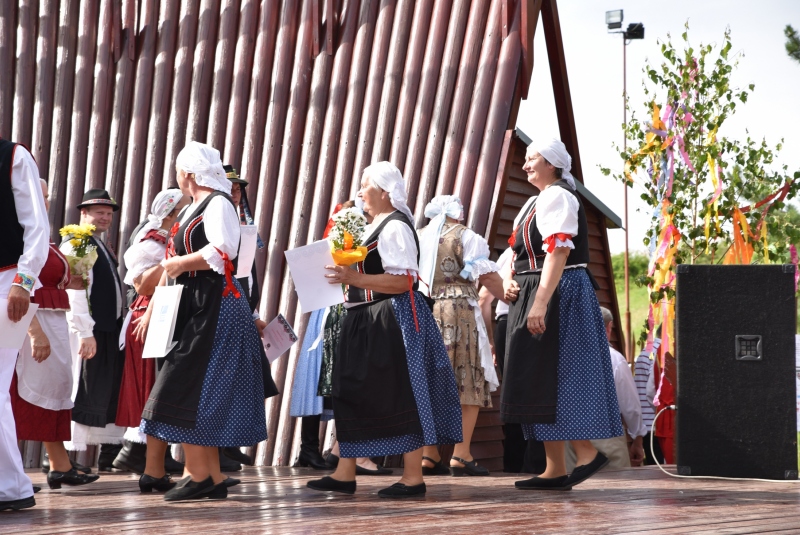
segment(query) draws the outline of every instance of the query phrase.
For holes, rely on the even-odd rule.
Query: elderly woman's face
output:
[[[528,182],[535,186],[540,190],[547,186],[557,178],[555,174],[555,167],[549,163],[538,152],[527,156],[523,169],[527,175]]]
[[[369,175],[365,173],[362,177],[361,187],[357,195],[364,203],[364,211],[374,217],[382,211],[385,192],[376,186],[372,185]]]

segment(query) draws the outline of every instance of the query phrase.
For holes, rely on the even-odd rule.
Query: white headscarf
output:
[[[185,172],[194,174],[196,183],[201,186],[207,187],[230,195],[232,184],[226,176],[220,157],[219,151],[211,146],[191,140],[178,155],[176,161],[176,165]]]
[[[570,186],[574,191],[576,188],[574,177],[570,173],[572,161],[571,157],[567,151],[564,143],[554,138],[547,145],[535,147],[533,143],[527,147],[526,158],[538,152],[543,157],[552,165],[562,170],[562,177]]]
[[[164,218],[170,214],[177,206],[183,198],[183,194],[179,189],[163,190],[157,194],[151,205],[151,212],[147,217],[147,222],[139,231],[135,240],[137,244],[149,231],[161,229]]]
[[[425,285],[431,285],[434,274],[441,230],[448,216],[459,221],[464,219],[463,206],[458,196],[446,195],[440,195],[435,197],[426,205],[424,215],[432,220],[420,237],[420,255],[419,270],[420,278],[426,283],[420,286],[420,291],[428,296],[430,288]]]
[[[412,214],[406,203],[408,197],[406,192],[404,179],[398,168],[393,164],[387,161],[381,161],[373,164],[364,169],[364,174],[369,174],[371,183],[389,194],[392,206],[407,216],[413,225],[414,219]]]

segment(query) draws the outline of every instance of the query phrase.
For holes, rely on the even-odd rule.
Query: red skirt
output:
[[[11,403],[16,426],[17,439],[47,442],[69,441],[71,437],[71,409],[57,410],[47,409],[31,404],[19,396],[18,391],[16,373],[13,373],[10,391]]]
[[[133,427],[138,428],[142,419],[142,412],[155,382],[156,374],[156,368],[154,359],[142,359],[144,344],[133,339],[134,321],[143,316],[150,300],[150,296],[139,296],[132,306],[132,315],[125,337],[125,359],[115,424],[122,427]]]

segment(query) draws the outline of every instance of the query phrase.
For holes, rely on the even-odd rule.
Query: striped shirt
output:
[[[651,429],[655,414],[655,410],[653,406],[647,398],[647,383],[653,367],[654,361],[649,353],[643,350],[635,360],[634,378],[641,407],[643,423],[649,431]],[[657,350],[662,340],[655,338],[653,346],[653,353]]]

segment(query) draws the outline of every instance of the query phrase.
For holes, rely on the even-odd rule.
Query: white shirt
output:
[[[143,235],[139,240],[126,250],[124,257],[124,261],[127,271],[124,283],[132,287],[135,279],[154,266],[158,265],[165,257],[166,245],[152,239],[142,239]],[[160,229],[159,232],[166,236],[167,231]]]
[[[417,248],[413,233],[408,225],[398,220],[392,220],[386,224],[379,236],[377,248],[382,262],[382,267],[386,273],[394,275],[404,275],[411,274],[416,279],[418,275]],[[365,236],[369,236],[375,228],[375,224],[366,226]]]
[[[619,406],[622,417],[628,429],[628,433],[632,438],[643,437],[648,431],[643,422],[640,402],[634,380],[627,362],[624,356],[611,346],[610,351],[615,384]]]
[[[506,268],[510,266],[513,255],[513,251],[509,246],[501,255],[497,260],[497,264],[500,270],[504,274],[508,273]],[[495,319],[500,318],[500,317],[509,313],[509,305],[500,299],[495,307]]]
[[[18,222],[23,229],[23,252],[18,261],[16,270],[10,269],[0,273],[0,293],[7,294],[17,273],[36,279],[34,288],[41,287],[38,277],[48,258],[50,227],[41,190],[38,167],[29,152],[22,145],[16,145],[11,168],[11,185]]]
[[[559,186],[551,186],[544,189],[540,194],[536,202],[536,221],[537,227],[543,239],[560,233],[574,236],[578,235],[578,224],[579,202],[575,196]],[[574,250],[574,245],[571,239],[563,240],[556,238],[556,247],[567,247]]]

